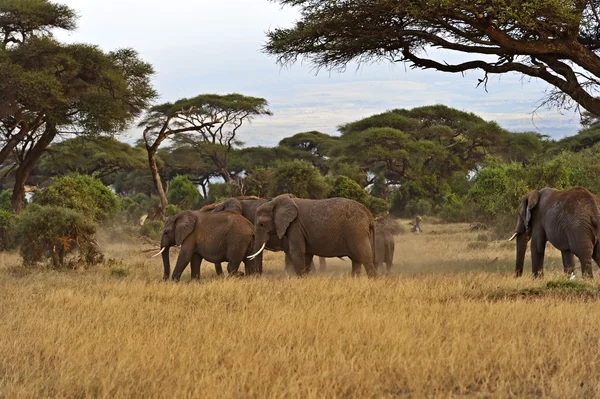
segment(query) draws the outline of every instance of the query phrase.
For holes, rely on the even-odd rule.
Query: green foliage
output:
[[[170,204],[169,203],[165,209],[165,217],[168,217],[176,214],[182,211],[183,209],[176,205]]]
[[[133,147],[112,137],[91,137],[85,136],[70,139],[51,145],[45,154],[40,158],[35,175],[54,176],[75,172],[83,174],[93,175],[101,180],[106,184],[113,184],[118,174],[125,174],[137,171],[144,171],[148,168],[146,151],[140,147]]]
[[[197,207],[200,201],[200,195],[195,185],[185,176],[179,175],[174,178],[170,183],[169,188],[168,195],[167,195],[169,203],[176,205],[183,210],[194,209]]]
[[[251,174],[244,179],[244,192],[240,194],[254,196],[264,198],[268,196],[271,189],[273,175],[271,170],[266,168],[258,167],[253,170]]]
[[[293,194],[300,198],[322,199],[326,198],[331,188],[325,179],[319,172],[319,170],[314,167],[309,163],[305,161],[293,160],[295,161],[279,162],[273,170],[273,181],[270,194],[273,197],[281,194],[288,193]]]
[[[98,251],[94,238],[96,231],[96,225],[90,218],[79,211],[57,206],[32,204],[20,215],[17,226],[17,238],[20,244],[20,252],[25,265],[31,266],[50,258],[53,267],[62,267],[67,265],[66,256],[75,250],[79,250],[80,256],[79,260],[88,264],[94,264],[102,261],[102,256]]]
[[[53,179],[53,183],[45,189],[36,193],[33,198],[33,202],[40,205],[50,205],[63,207],[75,210],[98,222],[106,222],[113,219],[119,209],[119,202],[115,194],[99,180],[91,176],[76,174],[68,174]]]
[[[5,210],[3,211],[11,212],[12,210],[11,198],[12,194],[12,190],[4,190],[0,191],[0,210]]]
[[[389,208],[389,205],[384,199],[376,197],[370,196],[369,195],[367,207],[375,217],[376,216],[381,215],[387,213]]]
[[[439,215],[444,221],[449,222],[464,222],[469,220],[471,216],[469,207],[465,205],[462,199],[457,194],[453,193],[448,193],[444,196],[444,200],[440,210]]]
[[[0,210],[0,251],[3,251],[13,249],[15,245],[15,239],[14,235],[15,231],[16,215],[8,211],[4,210]]]
[[[496,74],[515,72],[528,76],[542,79],[554,86],[546,100],[547,105],[570,109],[578,103],[596,115],[600,115],[600,106],[593,102],[599,74],[596,67],[599,60],[596,50],[600,23],[593,5],[582,1],[539,0],[535,1],[508,0],[498,1],[460,2],[445,0],[352,2],[351,6],[347,0],[278,0],[278,4],[294,6],[301,18],[290,27],[274,29],[267,33],[268,37],[264,50],[285,65],[301,60],[310,64],[318,70],[345,69],[349,63],[358,61],[363,64],[401,60],[416,68],[424,68],[454,73],[475,70]],[[447,63],[423,50],[427,48],[436,48],[461,53],[472,62]],[[543,59],[537,59],[532,63],[515,62],[532,54],[544,54]],[[585,60],[572,50],[573,42],[582,47],[581,51],[591,54]],[[487,75],[478,82],[488,84]],[[512,55],[508,61],[505,57],[506,53]],[[566,75],[570,85],[564,85]],[[493,26],[493,31],[486,27]]]
[[[141,236],[149,237],[149,238],[157,240],[161,238],[163,226],[164,226],[164,222],[157,220],[146,220],[144,224],[141,227],[140,232]]]
[[[226,183],[209,183],[208,203],[214,203],[219,202],[228,198],[231,197],[230,190],[230,186]]]
[[[354,200],[368,207],[369,201],[369,196],[361,186],[354,181],[348,177],[344,176],[338,176],[335,180],[331,192],[329,193],[329,197],[342,197]]]
[[[392,204],[390,209],[393,215],[401,215],[410,217],[419,216],[430,215],[432,214],[433,206],[429,200],[425,199],[418,199],[416,200],[410,200],[406,205],[403,212],[398,212],[394,206],[396,204],[392,199]]]

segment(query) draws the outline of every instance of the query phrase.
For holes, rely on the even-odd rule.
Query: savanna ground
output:
[[[552,249],[547,255],[545,280],[513,279],[514,243],[486,240],[487,233],[471,232],[466,224],[424,225],[425,233],[396,236],[396,264],[393,276],[378,279],[350,278],[350,262],[330,261],[328,272],[300,279],[285,276],[282,254],[267,253],[264,277],[257,279],[218,279],[211,264],[203,263],[201,283],[189,283],[189,267],[180,284],[161,283],[161,261],[140,250],[147,247],[140,244],[104,243],[109,261],[93,269],[61,272],[23,269],[16,254],[0,254],[0,397],[355,397],[595,397],[600,395],[600,360],[599,345],[600,304],[597,281],[584,284],[579,276],[573,283],[560,276],[560,254]]]

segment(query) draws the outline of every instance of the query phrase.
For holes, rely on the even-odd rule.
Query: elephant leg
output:
[[[543,278],[543,272],[545,252],[546,240],[541,240],[536,243],[532,240],[531,251],[532,266],[532,270],[534,278]]]
[[[305,265],[307,265],[307,273],[316,273],[316,268],[313,260],[314,256],[310,254],[305,254]]]
[[[258,275],[262,275],[263,269],[263,258],[264,252],[261,252],[255,259],[253,268],[254,272],[260,274]]]
[[[229,276],[235,275],[239,272],[238,271],[241,261],[233,262],[235,261],[229,261],[228,264],[227,269]]]
[[[179,255],[177,259],[176,266],[172,275],[172,281],[179,281],[181,275],[187,266],[190,262],[194,254],[194,252],[190,249],[188,249],[182,246]]]
[[[597,241],[594,247],[592,257],[597,265],[600,267],[600,240],[598,241]]]
[[[562,257],[563,267],[564,273],[568,275],[572,274],[575,268],[575,263],[574,254],[569,250],[564,250],[566,251],[561,251]]]
[[[305,262],[306,261],[304,252],[304,248],[290,248],[290,258],[295,270],[296,274],[300,276],[305,275],[308,273],[307,266]]]
[[[593,279],[592,262],[592,252],[588,250],[585,250],[578,253],[579,260],[581,265],[582,276],[585,278]]]
[[[326,258],[324,257],[319,257],[319,271],[321,272],[325,272],[326,270]]]
[[[352,260],[352,275],[353,277],[357,277],[360,276],[361,272],[361,263],[356,261]]]
[[[286,251],[284,260],[285,264],[285,271],[290,275],[295,273],[294,265],[293,264],[290,256]]]
[[[215,266],[215,270],[217,274],[217,275],[221,276],[223,273],[223,271],[222,266],[220,262],[214,264]]]
[[[202,258],[199,254],[195,253],[192,255],[191,262],[191,279],[194,280],[198,280],[200,277],[200,269],[201,263],[203,259]]]

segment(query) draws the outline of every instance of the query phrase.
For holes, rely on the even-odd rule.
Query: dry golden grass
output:
[[[485,241],[465,225],[424,225],[426,234],[397,236],[395,276],[377,279],[350,278],[350,262],[332,261],[328,272],[301,279],[285,277],[281,254],[267,254],[265,275],[258,279],[218,279],[211,264],[203,264],[201,283],[161,283],[161,261],[140,252],[141,246],[109,244],[107,254],[114,261],[90,270],[58,272],[24,270],[15,255],[0,254],[0,397],[330,397],[595,397],[600,395],[600,355],[598,351],[600,312],[596,283],[570,285],[555,271],[561,269],[558,253],[552,249],[547,258],[546,280],[512,279],[514,248],[503,243]],[[558,289],[544,288],[555,281]]]

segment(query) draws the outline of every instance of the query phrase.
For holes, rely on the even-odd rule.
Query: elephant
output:
[[[256,211],[254,224],[255,240],[255,252],[251,258],[259,255],[264,249],[271,235],[276,234],[279,239],[287,240],[286,254],[289,256],[297,276],[308,273],[307,266],[311,264],[313,256],[330,257],[348,256],[352,262],[352,276],[360,275],[361,263],[370,277],[375,277],[377,272],[374,266],[375,261],[373,249],[375,245],[374,220],[369,210],[357,201],[344,198],[334,198],[319,200],[292,198],[288,195],[282,194],[263,204]]]
[[[547,187],[538,191],[534,190],[528,193],[522,200],[518,208],[518,218],[515,232],[509,240],[517,239],[515,277],[522,276],[527,242],[531,240],[531,248],[532,270],[534,277],[543,277],[543,269],[545,250],[547,241],[561,251],[564,271],[569,274],[574,271],[574,255],[580,260],[582,273],[585,278],[593,278],[591,262],[592,258],[600,266],[599,232],[600,220],[599,199],[583,187],[576,187],[563,191]]]
[[[237,274],[240,263],[244,261],[246,274],[252,274],[254,270],[254,261],[248,259],[247,256],[253,248],[254,235],[253,226],[249,221],[237,213],[231,212],[209,213],[197,211],[183,211],[168,218],[164,226],[161,241],[161,251],[154,256],[162,255],[164,270],[163,280],[169,280],[170,271],[169,248],[174,245],[181,245],[180,251],[172,277],[173,281],[179,281],[181,274],[191,261],[191,279],[200,279],[200,266],[203,259],[218,264],[220,270],[220,262],[228,261],[227,269],[230,276]]]
[[[220,203],[208,205],[202,208],[203,211],[210,211],[214,212],[231,211],[242,215],[252,223],[254,223],[256,211],[260,206],[268,202],[268,200],[252,196],[247,197],[236,197],[230,198]],[[287,248],[287,240],[279,238],[276,234],[271,234],[266,245],[266,249],[274,252],[283,251]],[[258,273],[262,273],[262,253],[256,257],[256,266]],[[293,270],[293,266],[288,256],[285,257],[285,270],[291,273]],[[320,257],[320,270],[324,271],[326,267],[325,258]],[[311,271],[315,270],[314,262],[309,266]],[[220,268],[220,265],[215,264],[216,269]],[[286,194],[288,195],[295,198],[292,194]]]
[[[375,266],[378,271],[382,262],[384,262],[386,266],[386,273],[389,274],[393,265],[393,262],[395,246],[394,236],[391,232],[384,228],[377,226],[375,228],[375,245],[376,261]]]

